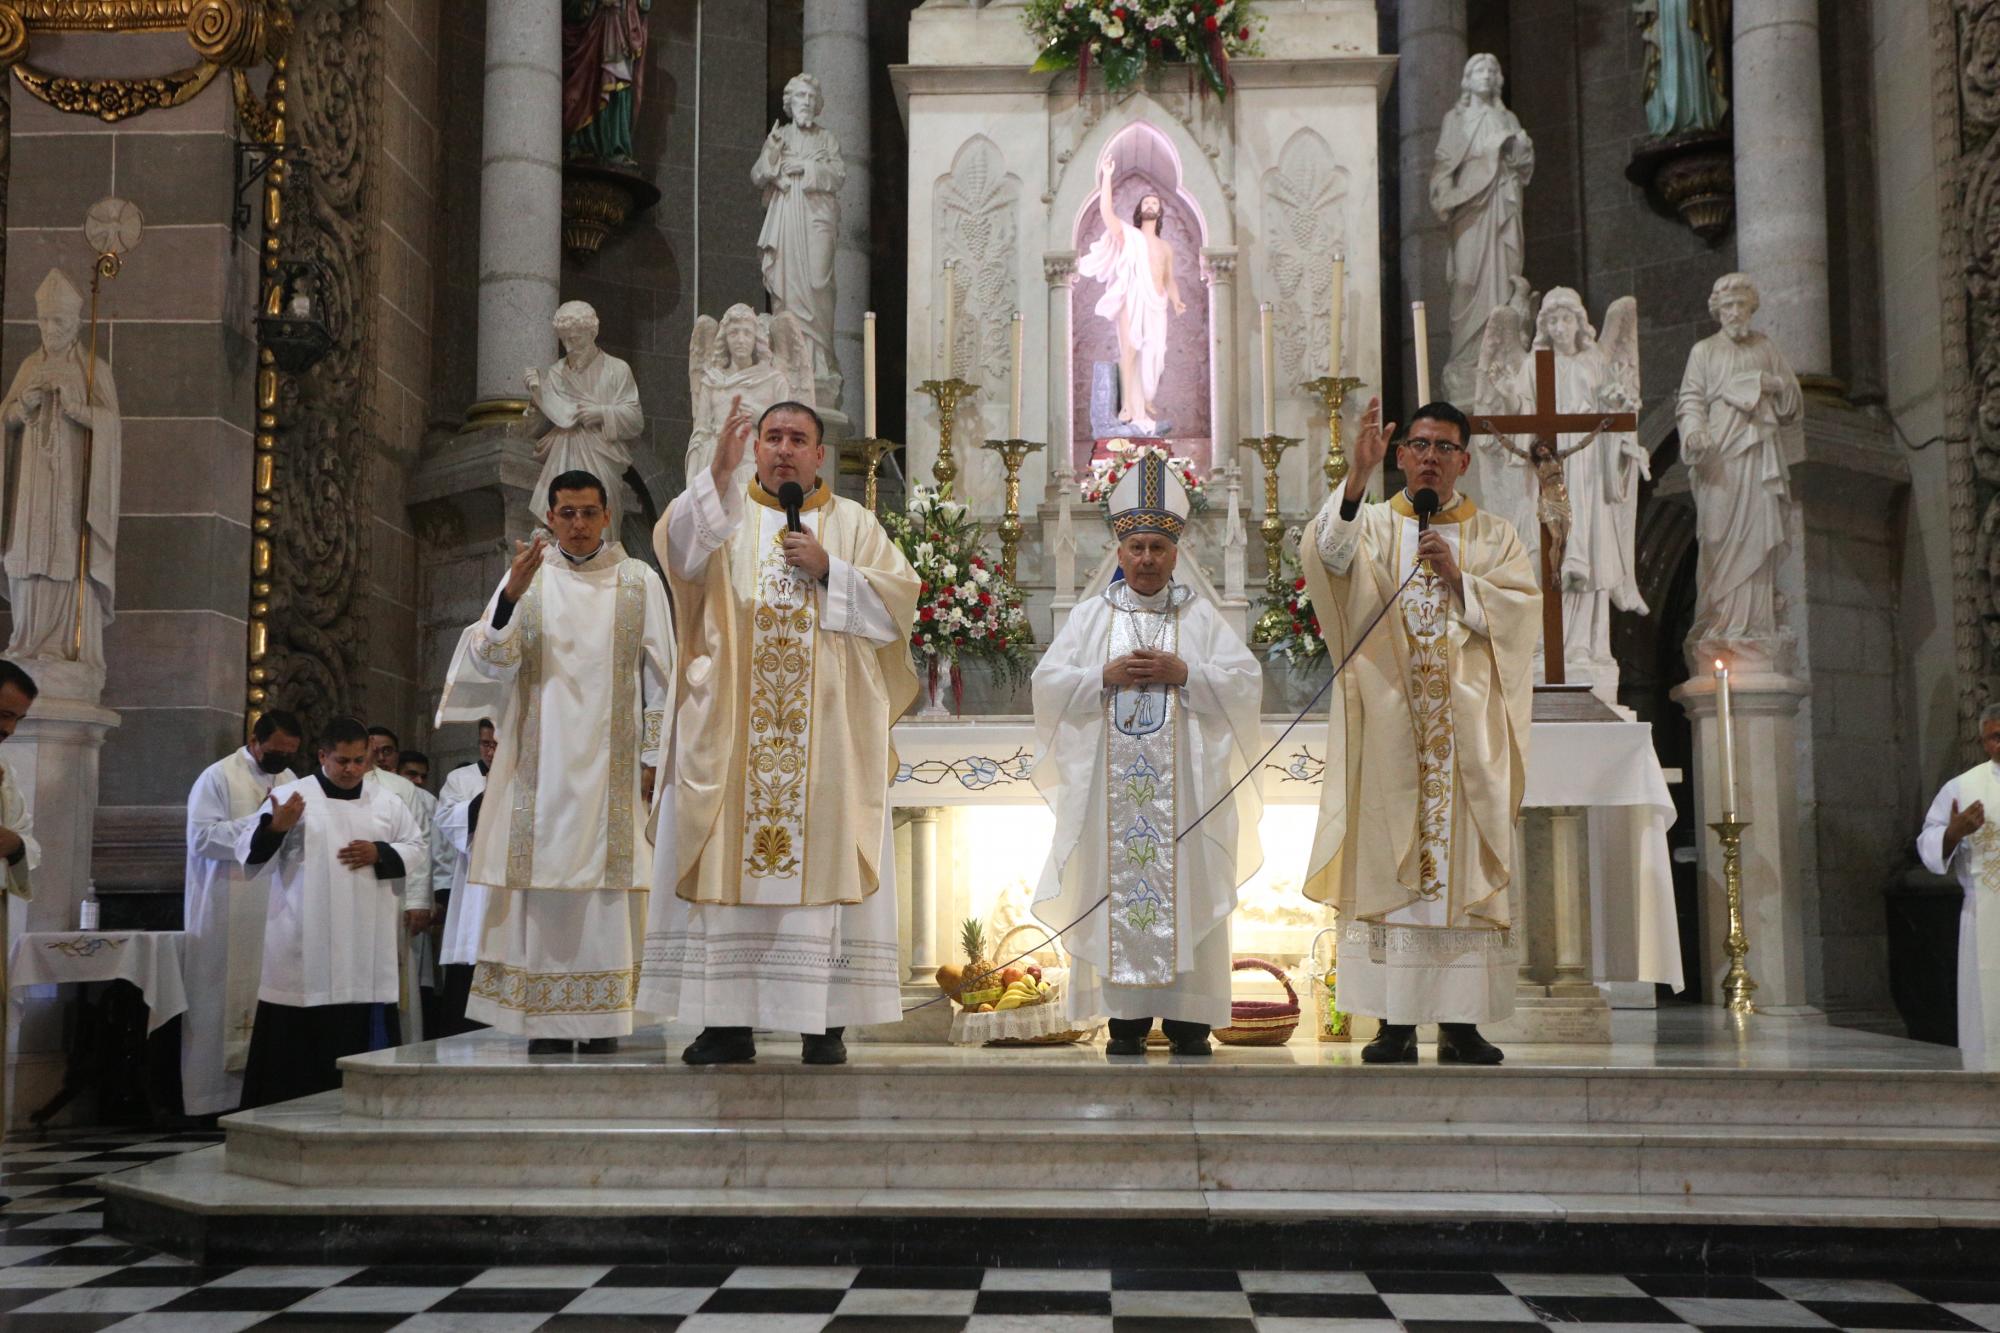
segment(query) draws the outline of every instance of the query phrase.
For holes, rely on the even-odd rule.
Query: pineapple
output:
[[[985,935],[982,923],[977,918],[968,918],[961,924],[960,945],[969,959],[963,973],[965,990],[978,990],[983,984],[982,979],[991,968],[984,956]]]

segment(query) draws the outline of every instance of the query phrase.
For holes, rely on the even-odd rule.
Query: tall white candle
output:
[[[1275,417],[1275,389],[1273,309],[1270,302],[1260,303],[1262,417],[1263,435],[1276,434]]]
[[[1337,255],[1333,260],[1329,320],[1329,357],[1327,374],[1331,377],[1340,376],[1342,334],[1344,315],[1345,257]]]
[[[943,268],[944,298],[943,331],[944,335],[942,366],[938,378],[951,379],[955,372],[955,327],[956,305],[955,276],[956,260],[947,260]]]
[[[1427,405],[1431,400],[1427,313],[1424,301],[1413,301],[1412,308],[1417,384],[1417,406]]]
[[[1715,676],[1718,694],[1718,719],[1723,775],[1724,819],[1734,820],[1738,811],[1732,701],[1729,670],[1723,661],[1718,659],[1715,664]]]
[[[877,438],[877,394],[876,371],[877,333],[876,312],[871,311],[864,313],[864,437],[871,440]]]
[[[1021,439],[1021,426],[1023,399],[1023,367],[1024,327],[1021,313],[1016,310],[1011,319],[1011,391],[1008,439]]]

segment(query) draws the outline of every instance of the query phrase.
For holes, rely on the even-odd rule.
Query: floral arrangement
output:
[[[1003,679],[1014,683],[1026,677],[1033,638],[1017,585],[982,552],[982,530],[965,506],[920,483],[912,491],[905,514],[884,513],[883,526],[921,578],[917,619],[910,641],[913,657],[934,685],[942,671],[948,671],[957,692],[960,665],[967,660],[988,662]]]
[[[1200,70],[1206,87],[1225,99],[1233,84],[1229,58],[1253,52],[1260,23],[1249,0],[1032,0],[1025,7],[1024,24],[1043,49],[1033,68],[1038,72],[1077,68],[1081,96],[1093,63],[1103,70],[1106,86],[1112,93],[1131,87],[1150,66],[1171,62],[1191,64]]]
[[[1133,446],[1114,443],[1109,457],[1091,460],[1090,471],[1079,480],[1081,497],[1088,503],[1096,504],[1108,519],[1110,497],[1117,484],[1141,457],[1151,456],[1164,458],[1188,492],[1191,512],[1197,514],[1205,511],[1209,503],[1207,483],[1195,470],[1192,459],[1170,455],[1158,445]]]
[[[1262,600],[1263,614],[1275,622],[1279,632],[1269,643],[1267,651],[1274,661],[1281,657],[1296,670],[1307,670],[1325,659],[1328,651],[1318,617],[1312,606],[1298,551],[1299,529],[1293,528],[1281,544],[1281,577],[1279,593],[1274,596],[1267,591]]]

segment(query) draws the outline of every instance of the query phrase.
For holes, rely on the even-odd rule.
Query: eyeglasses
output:
[[[556,518],[564,523],[579,521],[594,522],[605,514],[605,510],[600,507],[593,506],[581,508],[565,507],[554,511]]]
[[[1466,446],[1457,443],[1424,439],[1408,439],[1401,444],[1400,448],[1414,455],[1423,456],[1435,454],[1442,457],[1447,457],[1467,453]]]

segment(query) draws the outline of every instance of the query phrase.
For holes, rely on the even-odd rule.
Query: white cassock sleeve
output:
[[[1344,576],[1351,566],[1360,544],[1362,528],[1361,518],[1362,506],[1357,504],[1353,519],[1344,518],[1342,514],[1344,491],[1337,491],[1328,497],[1323,507],[1323,520],[1318,526],[1317,552],[1329,572],[1336,576]]]
[[[190,791],[187,815],[187,841],[190,855],[221,862],[236,863],[240,821],[231,816],[227,778],[218,764],[204,772]]]
[[[440,836],[440,843],[455,854],[469,854],[471,838],[469,817],[472,798],[480,794],[478,790],[448,791],[446,797],[441,797],[436,814],[435,825]],[[448,864],[441,883],[448,887],[451,881],[450,868]]]
[[[1463,603],[1458,607],[1458,620],[1470,631],[1482,637],[1489,637],[1489,623],[1479,591],[1482,583],[1478,580],[1467,577],[1462,579],[1464,591]]]
[[[744,519],[745,496],[734,490],[718,493],[711,472],[702,468],[691,478],[685,491],[670,504],[665,520],[668,531],[668,559],[673,576],[690,581],[699,580],[712,553],[727,543]]]
[[[880,597],[851,562],[829,555],[829,575],[824,591],[818,628],[827,632],[853,634],[877,646],[886,646],[901,639],[901,633]]]
[[[382,840],[394,850],[403,863],[403,910],[428,910],[433,906],[427,838],[421,823],[402,801],[390,798],[383,805],[390,812],[387,823],[390,836]]]
[[[21,839],[23,846],[19,857],[4,863],[6,891],[24,899],[30,896],[32,872],[40,866],[41,852],[33,831],[33,818],[10,773],[0,769],[0,827],[5,827]]]
[[[253,878],[274,870],[280,882],[290,879],[302,862],[305,846],[304,820],[311,814],[309,809],[293,827],[284,834],[277,850],[267,860],[253,863],[250,858],[264,817],[276,810],[276,797],[274,792],[250,815],[236,823],[235,858],[244,869],[247,878]]]
[[[439,895],[449,893],[452,885],[455,852],[444,826],[445,808],[441,799],[434,809],[430,824],[427,849],[430,865],[429,876],[431,903],[434,907]]]
[[[1947,858],[1944,852],[1945,832],[1958,791],[1958,782],[1955,778],[1943,786],[1930,806],[1916,844],[1919,856],[1926,868],[1934,874],[1949,875],[1953,873],[1951,863],[1957,860],[1958,848],[1954,848],[1952,857]]]

